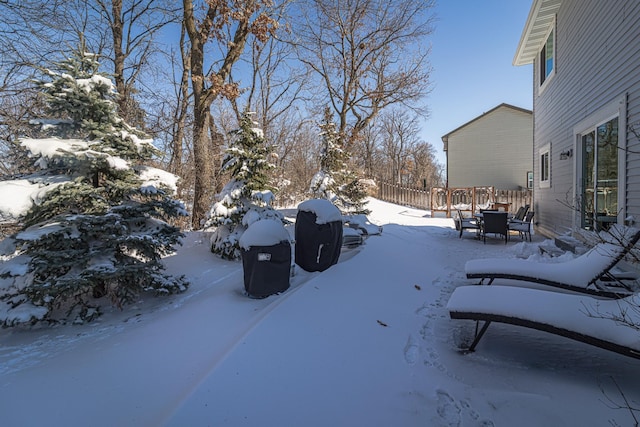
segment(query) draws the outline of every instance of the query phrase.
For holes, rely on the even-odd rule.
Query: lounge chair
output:
[[[362,214],[354,214],[352,215],[343,215],[343,223],[350,228],[358,230],[361,234],[366,236],[375,235],[379,235],[383,232],[383,227],[374,224],[370,222],[366,215]]]
[[[466,351],[474,351],[479,342],[492,322],[496,322],[521,326],[547,332],[582,342],[634,358],[640,359],[640,342],[637,330],[616,320],[614,316],[621,316],[623,309],[629,321],[640,325],[640,313],[638,309],[640,297],[634,296],[619,300],[600,300],[587,296],[507,286],[460,286],[454,290],[448,302],[447,308],[452,319],[467,319],[477,321],[475,338]]]
[[[640,238],[640,230],[634,230],[633,234],[626,244],[618,243],[599,243],[584,254],[569,261],[558,263],[542,263],[521,259],[478,259],[467,261],[465,265],[466,277],[470,279],[480,279],[479,284],[491,284],[496,279],[508,279],[517,281],[534,283],[576,292],[594,295],[606,298],[621,298],[631,294],[632,290],[628,288],[624,282],[624,277],[614,275],[611,271],[615,265],[625,257]]]

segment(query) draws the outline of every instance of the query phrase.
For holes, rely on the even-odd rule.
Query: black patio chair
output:
[[[508,212],[483,211],[482,229],[481,232],[483,237],[483,241],[486,245],[486,234],[498,234],[505,237],[505,244],[507,243],[509,234],[508,223]]]
[[[463,234],[464,229],[470,229],[479,230],[480,226],[476,218],[470,217],[472,218],[465,218],[462,212],[459,208],[457,211],[457,217],[455,221],[456,229],[459,230],[459,237],[461,238]]]
[[[532,220],[534,216],[534,210],[526,213],[525,219],[520,221],[513,219],[509,224],[509,231],[517,231],[522,239],[526,241],[527,235],[530,242],[531,240],[531,234]]]

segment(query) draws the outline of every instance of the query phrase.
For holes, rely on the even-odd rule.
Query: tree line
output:
[[[429,36],[433,30],[433,1],[420,0],[183,0],[182,4],[167,0],[1,0],[0,7],[0,173],[7,178],[23,172],[14,156],[16,140],[32,135],[29,119],[42,116],[46,106],[32,82],[36,75],[83,43],[88,52],[96,53],[105,72],[112,76],[118,94],[117,107],[121,118],[152,136],[160,154],[153,162],[181,177],[178,196],[190,206],[191,218],[187,228],[201,229],[213,200],[227,180],[222,167],[223,154],[244,113],[250,110],[264,133],[264,139],[273,146],[273,159],[276,166],[271,173],[282,206],[308,197],[311,180],[321,164],[319,125],[326,110],[335,121],[340,145],[348,155],[348,165],[360,177],[429,187],[441,185],[442,175],[433,146],[420,138],[420,119],[428,115],[426,100],[431,88],[429,57]]]

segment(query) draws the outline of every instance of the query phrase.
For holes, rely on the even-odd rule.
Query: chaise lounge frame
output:
[[[530,296],[540,295],[563,299],[570,302],[586,300],[600,301],[587,296],[563,294],[542,290],[504,286],[483,287],[471,286],[462,286],[454,291],[447,306],[451,319],[476,320],[476,328],[474,340],[464,352],[473,352],[491,324],[495,322],[529,328],[561,336],[633,358],[640,359],[640,349],[615,340],[615,334],[605,337],[584,332],[590,328],[576,330],[570,321],[566,322],[560,315],[556,324],[545,322],[530,313],[545,309],[531,302],[536,299]],[[494,303],[483,304],[483,294],[487,291],[496,294],[507,292],[513,297],[520,298],[527,306],[522,313],[509,315],[498,313]],[[621,325],[612,319],[588,317],[585,313],[585,319],[590,318],[592,323],[599,322],[609,322],[608,327],[615,328],[629,328],[629,334],[638,333],[627,326]],[[471,306],[466,303],[457,301],[460,294],[464,294],[464,300],[473,301]]]
[[[531,261],[504,259],[506,266],[502,272],[494,269],[483,271],[477,267],[488,262],[481,259],[468,261],[465,265],[466,278],[471,279],[480,279],[479,284],[491,285],[495,279],[506,279],[534,283],[575,292],[613,299],[629,296],[632,292],[623,281],[630,279],[635,279],[635,276],[628,277],[612,274],[611,269],[627,256],[640,238],[640,229],[635,231],[625,245],[605,243],[600,243],[581,256],[596,256],[599,252],[612,253],[606,256],[610,259],[603,268],[595,272],[593,276],[587,283],[578,285],[559,281],[544,276],[544,271],[539,269],[538,276],[527,275],[516,271],[518,266],[535,263]],[[546,268],[564,268],[563,264],[571,269],[572,260],[564,263],[550,264]],[[604,286],[602,282],[615,284],[615,286]]]

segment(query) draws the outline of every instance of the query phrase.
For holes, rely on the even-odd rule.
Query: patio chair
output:
[[[508,227],[508,212],[483,211],[483,217],[481,231],[483,237],[483,241],[486,245],[486,235],[492,233],[504,236],[505,240],[505,244],[507,243],[509,234]]]
[[[457,208],[456,228],[459,232],[459,237],[461,238],[465,229],[470,229],[479,230],[480,226],[476,218],[465,218],[461,210]]]
[[[525,210],[524,206],[520,206],[517,211],[514,215],[512,219],[515,220],[524,220]]]
[[[509,222],[509,231],[517,231],[522,239],[525,240],[528,235],[528,241],[531,241],[531,234],[532,220],[534,216],[534,211],[529,211],[525,216],[524,220],[520,220],[514,219]]]
[[[534,329],[565,337],[640,360],[640,341],[636,330],[612,318],[624,312],[630,322],[640,322],[640,313],[635,308],[640,303],[638,296],[629,297],[623,300],[602,300],[583,295],[573,295],[534,289],[505,286],[460,286],[454,290],[447,304],[447,308],[452,319],[467,319],[476,321],[475,338],[465,352],[473,352],[492,322],[515,325]]]
[[[517,212],[514,216],[513,219],[515,220],[522,221],[526,218],[525,217],[529,210],[530,206],[531,205],[527,204],[525,205],[520,207]]]
[[[630,280],[635,280],[638,276],[632,275],[626,277],[613,274],[611,270],[631,251],[640,238],[640,230],[634,229],[627,238],[625,243],[599,243],[582,255],[569,261],[557,263],[542,263],[521,259],[507,259],[501,258],[468,260],[465,265],[466,278],[481,280],[477,283],[481,285],[488,279],[487,285],[491,285],[495,279],[506,279],[528,283],[538,284],[570,291],[598,296],[604,298],[623,298],[634,292],[625,281]]]

